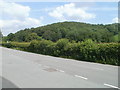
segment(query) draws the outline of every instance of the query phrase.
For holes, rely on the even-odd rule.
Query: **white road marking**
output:
[[[74,76],[77,77],[87,80],[88,78],[82,76],[76,75]]]
[[[109,84],[104,83],[104,85],[109,87],[114,88],[120,89],[120,88]]]
[[[63,72],[64,72],[66,71],[60,70],[58,71]]]
[[[65,71],[57,69],[56,70],[60,72],[65,72]]]

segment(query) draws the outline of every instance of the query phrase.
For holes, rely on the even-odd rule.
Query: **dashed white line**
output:
[[[109,87],[114,88],[120,89],[119,87],[108,84],[104,83],[104,85]]]
[[[60,72],[65,72],[65,71],[57,69],[56,70]]]
[[[64,72],[66,71],[60,70],[58,71],[63,72]]]
[[[74,76],[77,77],[87,80],[88,78],[82,76],[76,75]]]

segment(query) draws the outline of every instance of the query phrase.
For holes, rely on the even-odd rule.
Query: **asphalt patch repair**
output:
[[[42,70],[44,70],[50,72],[56,72],[57,70],[53,68],[46,68]]]

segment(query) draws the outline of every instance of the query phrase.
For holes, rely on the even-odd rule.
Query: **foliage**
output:
[[[3,42],[7,42],[8,41],[8,37],[7,36],[3,36],[2,40]]]
[[[7,39],[9,41],[14,41],[15,35],[13,33],[9,33],[11,34],[8,34]]]
[[[67,39],[61,39],[56,42],[48,41],[49,40],[36,41],[32,41],[28,48],[28,52],[29,51],[36,53],[51,55],[61,57],[70,58],[80,60],[92,62],[97,62],[107,64],[118,65],[118,53],[120,53],[118,50],[119,47],[120,49],[120,43],[99,43],[99,44],[95,42],[94,42],[90,39],[86,40],[82,42],[77,42],[73,41],[71,42]]]
[[[3,35],[0,29],[0,43],[2,40]]]
[[[56,43],[55,49],[57,49],[53,52],[55,52],[55,56],[63,56],[64,54],[65,48],[69,42],[69,40],[67,39],[59,39]]]
[[[59,22],[61,23],[56,23],[49,25],[44,26],[35,28],[21,30],[13,34],[14,33],[10,33],[8,36],[4,36],[4,38],[1,32],[0,33],[0,34],[3,39],[2,45],[9,48],[14,48],[31,52],[42,54],[68,58],[86,61],[93,62],[97,62],[106,64],[119,65],[118,58],[120,57],[118,53],[120,53],[119,48],[120,50],[120,37],[119,39],[120,33],[120,25],[117,24],[117,23],[105,25],[99,24],[89,24],[78,22]]]
[[[31,33],[27,35],[25,39],[26,42],[29,42],[33,40],[41,40],[43,38],[39,37],[36,33]]]
[[[117,42],[116,38],[115,36],[119,34],[120,30],[118,28],[120,27],[117,23],[113,24],[104,25],[100,24],[90,24],[78,22],[59,22],[61,23],[56,23],[40,27],[28,29],[21,30],[17,32],[14,34],[12,34],[12,33],[7,36],[9,41],[13,41],[24,42],[31,41],[35,39],[39,39],[37,38],[38,36],[44,39],[53,41],[55,42],[59,40],[59,39],[66,38],[70,40],[74,40],[78,42],[79,41],[84,41],[85,39],[89,39],[89,38],[93,40],[93,41],[102,42]]]
[[[21,50],[27,50],[27,47],[31,44],[28,42],[2,42],[2,46],[9,48],[19,48]]]
[[[67,39],[61,39],[56,42],[53,42],[49,40],[34,40],[30,43],[26,42],[7,42],[9,43],[3,42],[2,45],[9,48],[16,48],[21,50],[25,50],[31,52],[47,55],[50,55],[60,57],[69,58],[73,59],[86,61],[93,62],[97,62],[107,64],[117,65],[119,64],[120,66],[120,63],[118,61],[120,50],[119,52],[120,47],[120,43],[97,43],[93,41],[90,39],[88,39],[84,41],[80,42],[70,41]]]

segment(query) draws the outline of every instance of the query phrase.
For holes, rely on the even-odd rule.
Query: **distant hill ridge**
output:
[[[54,41],[56,41],[62,38],[66,38],[70,40],[81,41],[85,40],[86,39],[90,39],[94,40],[98,42],[115,42],[119,41],[118,39],[118,35],[120,35],[120,30],[118,28],[119,25],[117,23],[104,25],[102,24],[91,24],[79,22],[58,22],[60,23],[55,23],[39,27],[35,28],[21,30],[17,32],[14,34],[10,33],[7,37],[7,40],[12,41],[26,42],[36,39],[41,40],[39,39],[44,39]]]

